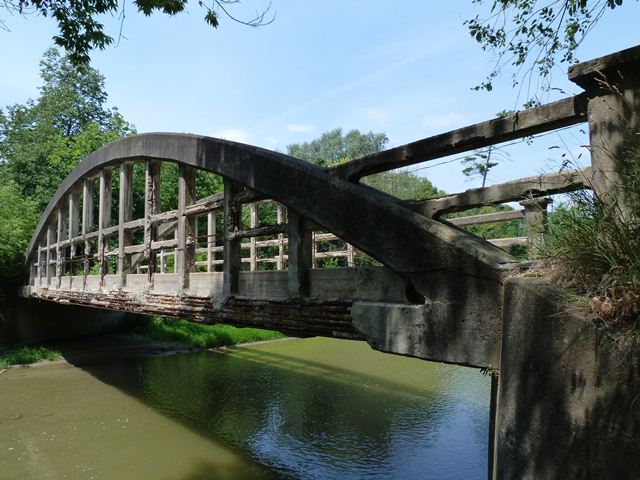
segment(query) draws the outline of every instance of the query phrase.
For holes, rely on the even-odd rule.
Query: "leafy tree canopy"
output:
[[[37,211],[43,210],[62,180],[78,163],[81,159],[104,144],[135,132],[134,128],[124,120],[116,108],[106,108],[107,95],[104,86],[104,76],[89,66],[74,66],[68,57],[62,57],[56,49],[48,49],[41,62],[41,77],[43,81],[38,99],[0,109],[0,181],[13,183],[20,189],[20,194],[34,202]]]
[[[287,154],[324,167],[331,166],[375,153],[384,149],[388,142],[387,134],[371,132],[364,134],[357,130],[351,130],[345,135],[340,127],[324,133],[320,137],[309,142],[287,145]]]
[[[514,86],[520,84],[528,96],[540,90],[544,91],[550,89],[550,78],[552,70],[556,65],[576,62],[575,52],[579,45],[606,12],[623,4],[622,0],[472,0],[479,6],[491,4],[490,13],[486,16],[479,15],[465,22],[471,36],[479,42],[484,50],[489,51],[495,55],[495,62],[492,70],[486,79],[476,89],[492,90],[494,80],[506,66],[514,66],[513,79]],[[527,106],[536,103],[535,99],[529,101]]]
[[[88,64],[90,59],[90,52],[96,48],[103,49],[114,42],[114,38],[104,32],[104,25],[99,18],[105,14],[121,18],[124,22],[126,1],[120,0],[1,0],[0,6],[11,13],[27,14],[32,13],[54,18],[58,27],[58,35],[53,37],[55,44],[64,48],[75,65]],[[232,20],[251,26],[265,25],[272,22],[275,17],[268,17],[271,5],[251,19],[245,20],[235,17],[229,9],[232,4],[240,3],[240,0],[214,0],[208,5],[202,0],[198,0],[198,6],[204,10],[204,21],[215,29],[218,25],[221,12]],[[147,17],[156,11],[172,16],[186,10],[188,0],[133,0],[133,6]],[[5,26],[0,19],[0,27]]]
[[[327,167],[343,163],[381,151],[387,146],[388,138],[385,133],[362,133],[358,130],[350,130],[345,136],[342,129],[338,128],[324,133],[317,139],[300,144],[292,144],[287,146],[287,154],[305,160],[320,166]],[[420,200],[439,195],[444,193],[433,186],[429,180],[407,172],[386,172],[364,178],[363,183],[402,199],[409,199]]]

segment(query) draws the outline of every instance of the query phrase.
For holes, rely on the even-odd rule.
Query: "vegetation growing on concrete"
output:
[[[0,369],[10,365],[30,364],[45,361],[52,361],[60,359],[61,355],[58,351],[52,350],[42,346],[23,346],[3,352],[0,352]]]
[[[609,326],[633,326],[640,329],[640,148],[635,147],[618,163],[622,181],[619,189],[602,198],[588,191],[580,191],[571,195],[569,202],[557,209],[550,217],[545,249],[547,265],[561,283],[580,295],[587,297],[591,311]]]
[[[175,341],[203,348],[209,348],[261,341],[273,340],[285,338],[284,334],[274,331],[251,328],[238,328],[228,325],[216,324],[218,325],[196,324],[185,320],[155,316],[140,316],[128,320],[125,332],[140,334],[160,341]]]

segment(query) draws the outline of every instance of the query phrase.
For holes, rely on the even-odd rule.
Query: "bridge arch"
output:
[[[240,290],[240,237],[256,235],[258,231],[241,231],[238,199],[245,195],[274,200],[288,208],[288,299],[273,312],[274,318],[293,305],[295,311],[283,314],[304,317],[311,310],[314,321],[325,322],[320,332],[356,336],[350,321],[359,310],[338,291],[318,301],[310,290],[310,242],[309,223],[323,228],[377,260],[391,271],[379,283],[392,285],[389,275],[402,279],[402,295],[374,296],[372,300],[421,306],[419,310],[392,309],[397,322],[412,325],[426,314],[432,317],[434,338],[459,338],[461,345],[479,334],[477,330],[464,325],[468,318],[481,327],[481,354],[465,345],[465,359],[456,362],[485,366],[497,360],[502,282],[504,271],[515,263],[513,258],[493,245],[461,230],[416,213],[396,199],[287,155],[240,143],[189,134],[153,133],[132,136],[110,143],[86,157],[62,183],[48,205],[32,237],[28,254],[28,265],[32,266],[30,284],[41,298],[127,310],[128,302],[139,301],[144,305],[139,310],[206,321],[222,321],[278,328],[255,320],[264,317],[265,303],[254,303],[248,314]],[[87,181],[100,176],[100,212],[110,210],[111,168],[121,168],[121,201],[131,209],[122,185],[131,184],[131,163],[145,162],[147,197],[152,198],[159,176],[158,162],[172,162],[179,166],[179,207],[172,215],[177,228],[176,240],[159,241],[153,232],[166,215],[145,201],[145,218],[134,220],[121,210],[117,227],[99,218],[97,232],[78,228],[79,190],[83,185],[83,203],[92,197]],[[214,301],[207,288],[195,296],[189,286],[194,260],[193,232],[195,216],[213,205],[223,209],[225,221],[223,271],[221,296]],[[163,290],[161,299],[145,286],[134,297],[125,288],[128,267],[134,254],[150,261],[156,248],[175,247],[176,282]],[[61,287],[65,249],[74,250],[78,244],[85,246],[84,281],[79,288]],[[209,199],[206,205],[195,200],[195,174],[196,168],[222,176],[226,185],[224,195]],[[118,236],[116,281],[105,284],[105,238]],[[89,241],[96,243],[102,271],[98,289],[87,289]],[[360,316],[367,322],[377,318],[388,329],[389,308],[366,310]],[[133,246],[125,239],[130,228],[144,228],[145,243]],[[341,300],[340,321],[327,318],[328,302]],[[418,342],[423,345],[425,332],[420,330]],[[311,327],[304,334],[318,334]],[[150,266],[148,286],[154,273]],[[379,327],[365,324],[364,330]],[[441,350],[433,355],[443,358]],[[91,210],[86,203],[82,212]]]
[[[215,173],[293,208],[305,217],[339,236],[398,273],[410,275],[446,268],[458,268],[462,265],[483,265],[489,268],[511,263],[514,259],[501,250],[473,236],[422,216],[381,195],[377,195],[367,187],[354,184],[330,174],[316,166],[283,154],[235,142],[197,135],[165,133],[152,133],[132,136],[110,143],[86,157],[62,183],[52,198],[37,226],[29,245],[28,258],[33,259],[36,244],[63,198],[85,177],[102,169],[127,161],[156,160],[173,162]]]

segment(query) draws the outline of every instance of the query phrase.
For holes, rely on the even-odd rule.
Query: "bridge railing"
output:
[[[529,225],[542,219],[547,204],[543,201],[537,203],[538,211],[534,211],[535,199],[582,189],[592,189],[599,198],[605,200],[613,194],[622,180],[617,163],[630,142],[637,143],[637,133],[640,129],[640,77],[638,73],[640,66],[640,47],[637,46],[600,58],[572,66],[569,70],[569,79],[584,89],[583,93],[554,102],[461,128],[384,151],[332,168],[332,174],[356,183],[367,176],[463,153],[588,122],[591,167],[518,179],[507,183],[419,201],[401,202],[407,207],[427,217],[438,220],[453,212],[459,212],[482,206],[518,201],[533,201],[524,205],[523,215]],[[529,233],[529,242],[540,241],[534,227]],[[466,222],[448,219],[453,223],[461,225]]]
[[[178,161],[177,188],[177,208],[163,212],[160,208],[160,159],[138,157],[98,164],[69,188],[47,216],[31,255],[31,285],[50,288],[64,288],[125,287],[129,275],[142,272],[150,285],[155,275],[172,272],[175,276],[178,293],[188,289],[190,275],[199,271],[214,273],[221,271],[226,295],[238,292],[239,273],[243,270],[255,271],[270,265],[287,272],[289,295],[302,296],[308,289],[308,272],[329,258],[344,259],[349,266],[357,264],[358,251],[345,243],[333,250],[319,247],[328,242],[340,242],[331,233],[325,232],[291,208],[277,207],[277,219],[273,225],[259,225],[257,211],[260,203],[269,199],[228,179],[224,183],[224,193],[196,199],[196,163]],[[591,168],[525,178],[506,183],[420,201],[396,201],[398,205],[429,218],[462,226],[492,220],[512,220],[519,216],[532,226],[544,219],[540,206],[549,195],[591,187],[601,198],[613,190],[619,179],[616,173],[615,156],[623,147],[628,138],[627,132],[640,126],[638,112],[640,47],[572,67],[570,78],[586,90],[582,94],[410,143],[332,168],[328,173],[354,183],[366,176],[587,122],[590,134]],[[447,214],[486,205],[494,205],[513,201],[523,201],[523,212],[494,214],[481,218],[459,219],[445,218]],[[133,163],[144,163],[144,212],[140,218],[133,218]],[[243,208],[249,208],[249,224],[243,225]],[[535,229],[530,229],[528,243],[535,242]],[[115,195],[113,173],[116,169],[118,190]],[[405,262],[404,270],[412,271],[412,266]],[[273,255],[263,253],[274,248]],[[521,237],[510,242],[524,242]]]

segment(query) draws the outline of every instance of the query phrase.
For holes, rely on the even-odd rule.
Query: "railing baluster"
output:
[[[104,286],[104,278],[108,271],[108,261],[105,255],[108,246],[108,242],[102,230],[111,226],[112,184],[112,172],[111,168],[105,168],[100,172],[99,183],[98,238],[98,247],[100,267],[100,287]]]
[[[277,270],[284,270],[284,234],[280,233],[278,236],[278,253],[276,266]],[[282,225],[284,222],[284,213],[285,211],[284,206],[278,203],[277,206],[277,221],[278,225]]]
[[[160,163],[152,160],[147,160],[145,164],[145,189],[144,244],[145,248],[144,252],[144,256],[148,261],[148,266],[147,270],[148,278],[148,282],[151,284],[156,265],[156,254],[151,248],[152,242],[156,240],[157,227],[151,219],[152,216],[157,214],[159,210],[160,192]]]
[[[52,257],[52,251],[54,240],[56,233],[55,223],[49,223],[47,231],[47,244],[46,263],[46,267],[47,287],[51,287],[51,283],[53,272],[52,266],[51,265],[53,260]]]
[[[79,236],[80,205],[80,193],[75,189],[69,194],[68,201],[68,237],[71,241],[69,251],[69,260],[68,265],[70,277],[70,287],[73,287],[72,280],[74,272],[73,269],[73,262],[77,254],[77,246],[73,239]]]
[[[130,271],[130,258],[125,252],[125,247],[132,245],[132,236],[131,231],[124,228],[124,223],[133,219],[133,191],[132,187],[133,175],[133,164],[129,162],[123,162],[120,167],[120,177],[118,215],[118,246],[117,273],[119,277],[119,287],[122,288],[126,286],[126,276]]]
[[[196,172],[194,168],[181,164],[179,166],[178,191],[178,208],[177,212],[178,218],[177,238],[178,242],[177,255],[175,259],[175,263],[178,282],[178,292],[183,293],[189,286],[189,273],[195,270],[195,250],[196,244],[194,236],[196,220],[195,216],[187,216],[186,211],[187,207],[194,204],[196,199]]]
[[[57,214],[56,248],[56,288],[60,289],[64,270],[64,251],[60,243],[65,239],[65,233],[66,221],[64,207],[59,207]]]
[[[312,232],[306,228],[304,218],[293,209],[288,209],[288,216],[288,292],[290,297],[296,298],[308,296],[309,292],[309,271],[312,265]]]
[[[215,243],[216,237],[215,238],[216,228],[216,212],[209,212],[207,216],[207,272],[213,272],[214,270],[215,253],[213,249],[215,247]]]
[[[90,268],[89,256],[91,255],[91,246],[90,241],[86,239],[86,235],[92,231],[93,225],[93,193],[94,187],[92,179],[85,179],[83,183],[82,234],[84,243],[83,256],[83,289],[86,289],[87,282],[87,278],[89,274]]]
[[[257,238],[252,236],[250,239],[250,271],[255,271],[257,268],[257,248],[256,244]],[[249,204],[250,212],[250,228],[256,228],[258,225],[258,206],[257,202],[253,202]]]
[[[224,256],[223,269],[223,294],[225,298],[237,294],[239,290],[239,274],[241,266],[241,250],[240,239],[234,238],[234,234],[241,228],[241,205],[236,202],[236,195],[240,192],[240,187],[232,181],[224,179],[224,248],[223,252]]]

